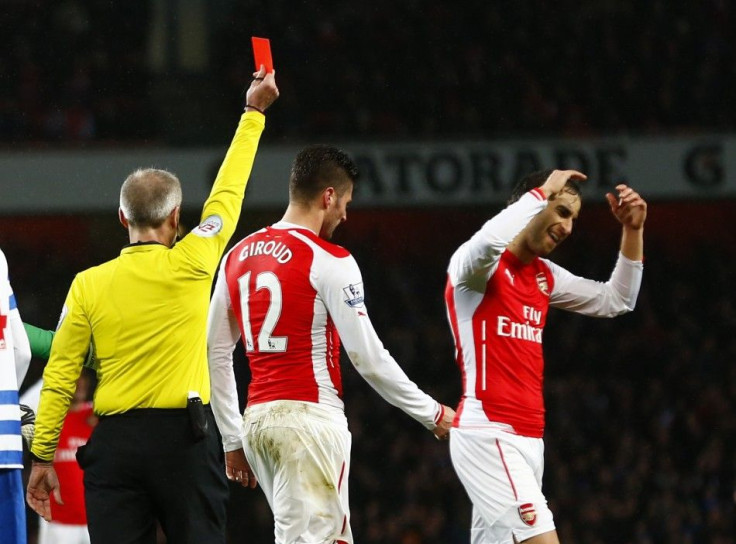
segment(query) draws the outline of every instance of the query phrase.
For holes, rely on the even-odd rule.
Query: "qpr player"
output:
[[[31,351],[27,336],[24,330],[13,290],[9,278],[7,261],[4,253],[0,249],[0,542],[10,544],[27,544],[26,515],[22,480],[23,460],[23,441],[22,426],[25,418],[20,406],[18,392],[25,377],[31,361]]]
[[[453,465],[472,502],[471,544],[511,543],[554,544],[559,542],[551,512],[542,491],[544,414],[542,333],[550,306],[595,317],[612,317],[634,310],[643,272],[643,229],[648,206],[636,191],[622,184],[616,186],[617,195],[606,194],[612,214],[623,225],[619,255],[609,280],[605,283],[581,278],[544,258],[569,236],[582,205],[578,182],[587,178],[580,171],[554,171],[532,173],[517,184],[507,207],[489,221],[454,253],[449,264],[445,295],[446,308],[456,347],[456,361],[462,373],[463,394],[451,432],[450,448]]]
[[[210,309],[208,338],[213,410],[222,436],[228,477],[252,488],[259,481],[274,515],[275,542],[279,544],[298,542],[352,544],[348,496],[351,438],[344,411],[340,363],[340,342],[360,375],[387,401],[398,407],[441,438],[446,438],[455,412],[431,398],[413,383],[383,346],[371,324],[365,304],[361,271],[349,251],[328,241],[339,224],[344,223],[358,171],[346,153],[329,146],[311,146],[298,153],[292,167],[289,185],[289,204],[282,220],[243,239],[223,258]],[[251,371],[247,405],[243,418],[239,415],[232,352],[241,335]]]

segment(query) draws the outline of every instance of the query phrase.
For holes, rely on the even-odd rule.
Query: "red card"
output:
[[[273,71],[273,65],[269,39],[252,36],[252,43],[255,62],[255,70],[258,71],[261,65],[265,66],[267,74]]]

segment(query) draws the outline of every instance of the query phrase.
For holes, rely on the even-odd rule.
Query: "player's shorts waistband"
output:
[[[305,401],[283,400],[276,400],[248,406],[245,411],[243,420],[247,422],[259,419],[268,418],[273,422],[278,419],[287,420],[293,418],[303,417],[320,420],[341,425],[347,426],[347,421],[343,410],[332,406]]]

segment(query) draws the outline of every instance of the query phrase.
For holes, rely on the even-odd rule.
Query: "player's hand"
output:
[[[572,179],[576,181],[583,181],[587,179],[587,175],[575,170],[554,170],[540,188],[548,199],[562,191],[569,180]]]
[[[642,228],[646,219],[647,213],[647,203],[636,191],[624,184],[619,184],[615,188],[618,193],[618,199],[613,193],[607,193],[606,196],[612,212],[617,219],[625,227],[634,230],[638,230]]]
[[[257,479],[250,467],[245,456],[243,448],[225,453],[226,471],[227,478],[238,483],[243,487],[255,488],[257,484]]]
[[[444,411],[442,416],[436,426],[432,431],[435,436],[438,440],[449,440],[449,435],[455,415],[455,411],[448,406],[442,405]]]
[[[253,73],[253,80],[246,94],[246,105],[254,107],[263,112],[279,97],[279,91],[275,82],[275,70],[266,74],[266,68],[262,65],[259,71]]]
[[[52,493],[57,504],[64,504],[61,497],[59,481],[54,468],[51,463],[37,463],[34,460],[29,478],[27,489],[26,499],[30,507],[37,513],[47,521],[51,521],[50,494]]]

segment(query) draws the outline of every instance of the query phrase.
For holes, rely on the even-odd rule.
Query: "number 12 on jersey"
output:
[[[277,276],[272,272],[261,272],[256,277],[255,290],[268,289],[270,301],[258,335],[257,352],[285,352],[288,344],[288,336],[272,336],[282,312],[283,302],[281,285]],[[250,284],[251,272],[249,271],[238,279],[240,298],[242,321],[244,331],[246,352],[256,351],[254,344],[253,331],[249,306],[250,296]]]

